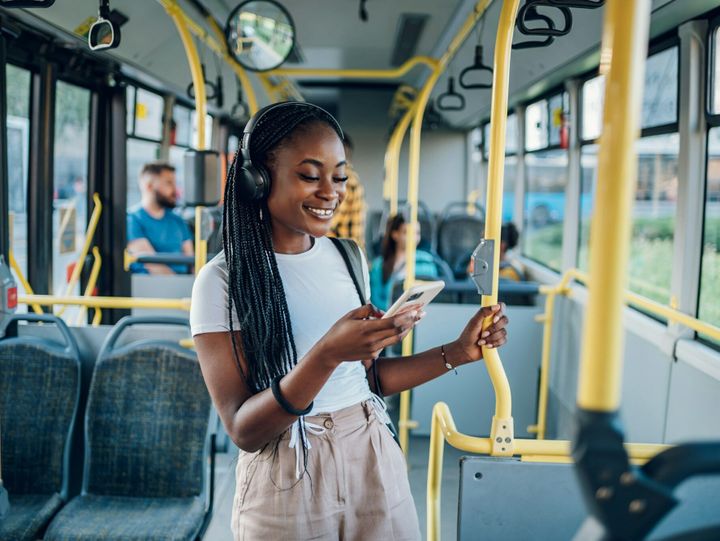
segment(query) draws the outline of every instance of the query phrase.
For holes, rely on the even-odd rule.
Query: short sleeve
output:
[[[142,238],[147,238],[143,230],[142,226],[138,217],[135,213],[127,213],[127,240],[128,242]]]
[[[190,318],[191,332],[193,336],[200,334],[212,332],[229,332],[230,328],[228,315],[227,270],[222,256],[217,256],[200,270],[194,282],[191,301]],[[233,330],[240,330],[240,324],[235,314],[233,314]]]
[[[181,231],[182,235],[182,242],[184,242],[188,240],[192,240],[192,235],[190,230],[187,224],[182,218],[178,217],[180,224]]]

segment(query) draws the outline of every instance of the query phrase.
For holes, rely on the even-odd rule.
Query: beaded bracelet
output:
[[[273,378],[271,385],[271,389],[274,397],[284,411],[292,415],[300,417],[309,414],[313,407],[313,402],[311,402],[307,408],[303,410],[297,409],[295,408],[282,396],[279,383],[283,376],[282,374]]]
[[[457,371],[455,367],[447,360],[446,355],[444,348],[444,344],[442,345],[441,346],[441,353],[443,360],[444,364],[448,371],[453,370],[457,376]]]

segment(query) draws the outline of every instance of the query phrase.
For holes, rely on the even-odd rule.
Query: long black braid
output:
[[[225,189],[223,219],[223,245],[228,271],[228,310],[235,360],[250,391],[256,393],[268,388],[273,378],[287,373],[298,363],[297,354],[287,302],[273,247],[271,222],[266,200],[244,201],[237,194],[238,151],[229,170]],[[300,103],[294,103],[267,111],[255,126],[250,139],[250,155],[254,165],[268,168],[280,147],[319,122],[331,127],[342,137],[332,117],[317,108]],[[247,365],[247,373],[241,365],[233,325],[233,311],[237,314],[241,331],[241,346]]]

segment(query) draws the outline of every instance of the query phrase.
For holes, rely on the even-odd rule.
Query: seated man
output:
[[[189,228],[182,219],[171,210],[176,206],[177,193],[175,168],[166,162],[152,162],[144,165],[140,174],[139,183],[142,195],[141,204],[128,211],[127,222],[127,248],[129,253],[135,255],[148,255],[158,253],[180,253],[190,256],[194,255],[193,245]],[[176,264],[169,265],[132,263],[131,268],[132,273],[167,274],[188,273],[188,266]]]

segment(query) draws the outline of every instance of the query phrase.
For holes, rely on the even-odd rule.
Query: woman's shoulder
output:
[[[195,296],[197,291],[203,291],[209,288],[217,288],[226,289],[228,274],[227,266],[223,250],[203,266],[197,274],[195,280],[193,287],[193,296]]]

